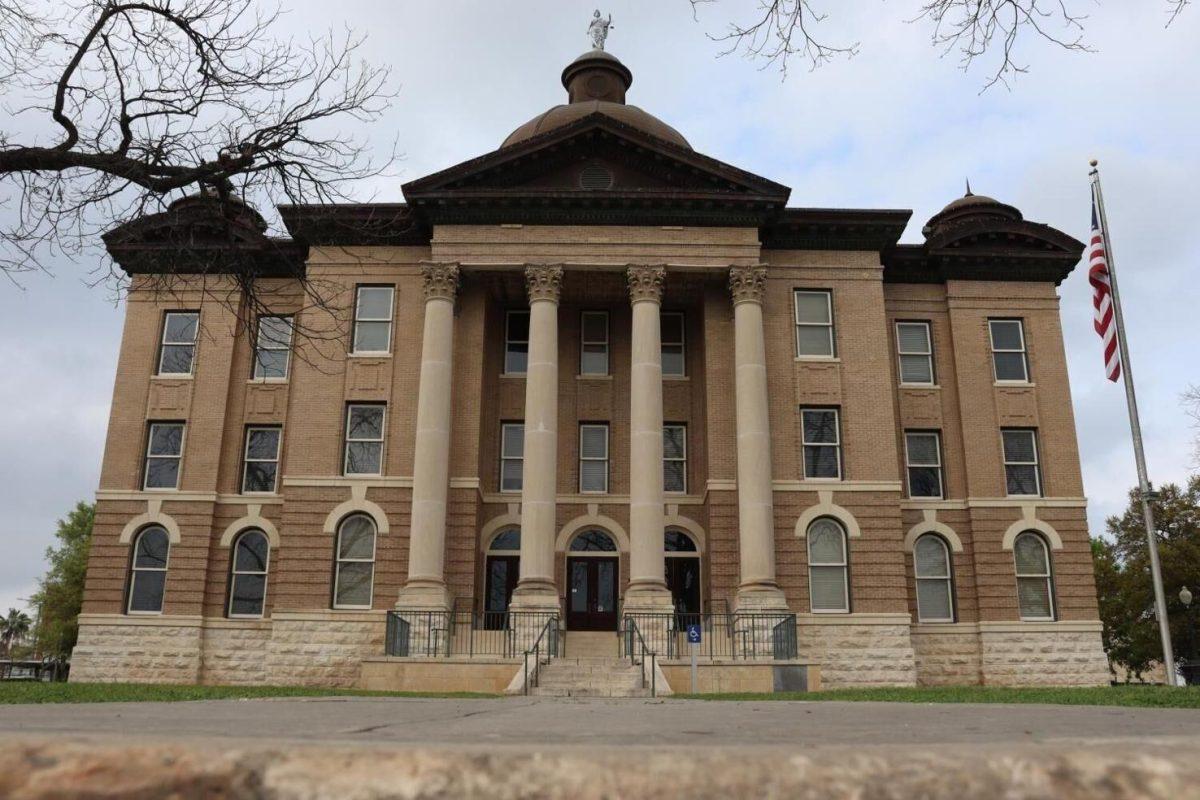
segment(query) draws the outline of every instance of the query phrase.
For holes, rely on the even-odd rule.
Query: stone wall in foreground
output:
[[[881,686],[913,686],[916,681],[913,647],[908,614],[858,614],[838,615],[798,614],[798,653],[801,659],[819,665],[822,687],[827,689]]]

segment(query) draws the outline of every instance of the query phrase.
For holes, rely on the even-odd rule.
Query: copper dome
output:
[[[500,147],[506,147],[568,124],[590,114],[601,113],[653,136],[690,150],[691,146],[678,131],[661,120],[636,106],[625,104],[625,94],[632,82],[632,72],[614,56],[602,50],[592,50],[581,55],[565,68],[562,74],[562,85],[568,90],[569,102],[551,108],[520,126],[505,139]]]

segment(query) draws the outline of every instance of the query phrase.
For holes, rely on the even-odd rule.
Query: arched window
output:
[[[920,536],[914,544],[913,554],[918,613],[918,621],[923,622],[954,622],[949,551],[944,540],[939,536],[931,533]]]
[[[370,609],[372,602],[373,578],[377,528],[372,518],[364,514],[353,514],[342,521],[338,529],[336,548],[336,562],[333,606],[340,609]]]
[[[1053,587],[1049,550],[1043,537],[1035,531],[1024,531],[1017,536],[1014,542],[1014,556],[1016,569],[1018,596],[1020,615],[1023,620],[1054,620]]]
[[[513,528],[498,533],[492,540],[488,548],[489,552],[507,551],[519,552],[520,548],[521,535],[519,529]]]
[[[264,532],[257,529],[249,529],[240,534],[235,541],[232,552],[228,611],[229,617],[262,617],[264,612],[268,573],[270,544]]]
[[[810,525],[807,532],[809,567],[811,610],[816,613],[827,612],[849,613],[848,576],[848,564],[845,531],[838,522],[830,518],[819,518]]]
[[[575,536],[571,541],[569,549],[573,552],[617,552],[617,546],[609,535],[599,530],[587,530]]]
[[[135,539],[129,580],[127,612],[131,614],[158,614],[162,612],[170,545],[168,533],[162,526],[152,525],[142,530]]]
[[[664,540],[664,551],[671,553],[697,553],[697,547],[692,538],[684,532],[673,529],[669,529],[665,531]]]

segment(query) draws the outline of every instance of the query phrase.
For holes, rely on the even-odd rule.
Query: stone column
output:
[[[736,441],[740,575],[736,606],[739,611],[786,610],[786,600],[776,581],[769,413],[762,304],[767,270],[760,266],[749,267],[735,267],[730,270],[729,284],[734,308]]]
[[[660,314],[665,268],[660,266],[632,266],[627,273],[632,309],[630,416],[630,580],[623,608],[629,612],[666,612],[672,607],[671,597],[665,583],[664,534],[663,441],[662,436],[663,416]]]
[[[460,271],[456,264],[426,263],[423,267],[425,306],[417,407],[410,537],[407,581],[400,593],[397,608],[446,610],[451,606],[444,579],[444,564],[449,468],[454,307]]]
[[[563,272],[559,265],[527,266],[525,274],[530,306],[529,342],[524,427],[524,456],[521,513],[520,578],[512,599],[513,610],[532,611],[559,610],[559,598],[555,583],[554,550],[556,535],[558,376],[558,308]]]

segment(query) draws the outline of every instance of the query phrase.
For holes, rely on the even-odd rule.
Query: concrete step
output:
[[[575,688],[571,689],[539,686],[530,691],[533,696],[550,697],[599,698],[637,698],[650,697],[650,690],[637,688],[610,691],[595,689],[585,689]]]
[[[568,631],[565,636],[565,656],[569,658],[588,657],[600,657],[613,658],[618,655],[618,639],[615,632]]]
[[[630,664],[627,660],[613,657],[577,657],[553,660],[542,667],[533,694],[540,696],[573,697],[638,697],[649,696],[649,690],[643,688],[641,668]]]

